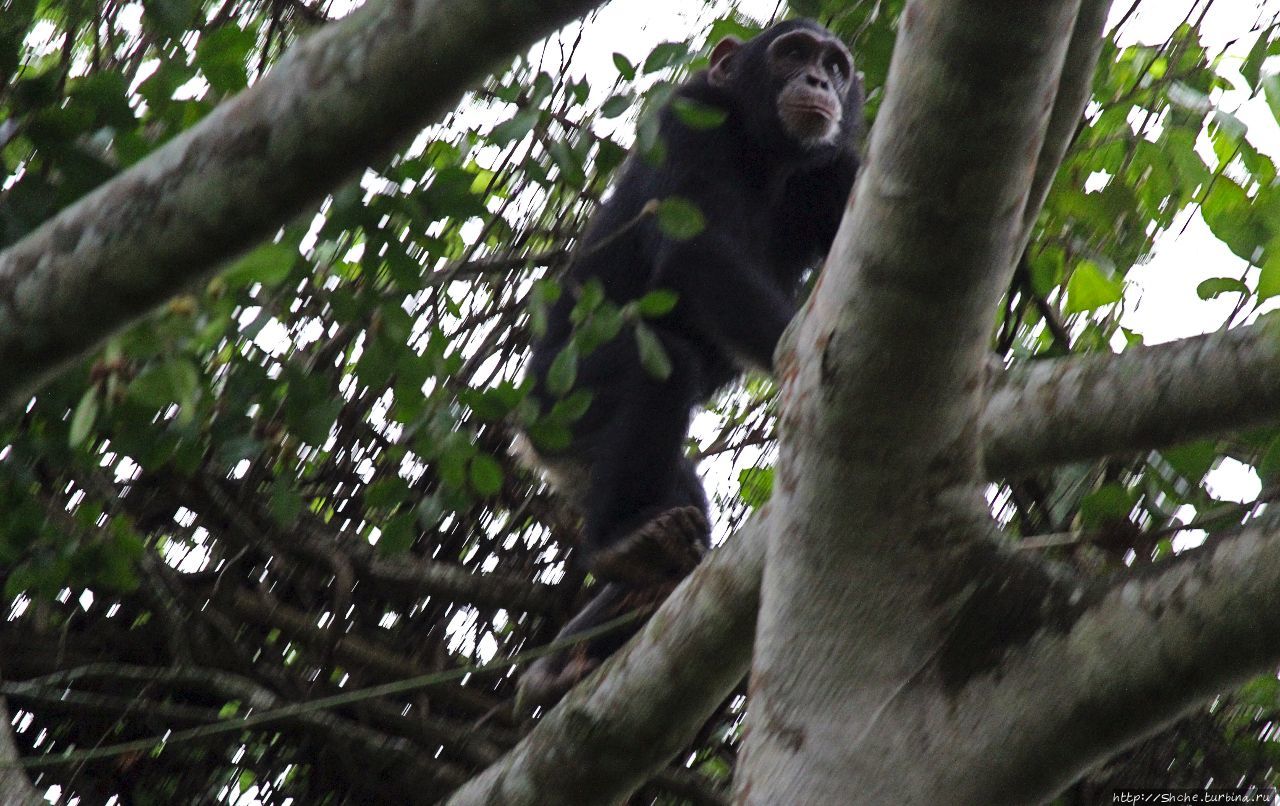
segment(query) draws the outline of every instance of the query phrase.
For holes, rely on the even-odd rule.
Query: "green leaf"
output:
[[[1083,497],[1080,504],[1080,517],[1086,527],[1096,527],[1127,519],[1136,504],[1135,494],[1117,483],[1108,483]]]
[[[364,502],[367,509],[388,509],[397,505],[408,497],[410,493],[410,488],[405,480],[397,476],[391,476],[371,483],[364,490]]]
[[[1215,153],[1219,160],[1225,162],[1230,159],[1246,136],[1249,126],[1233,114],[1222,110],[1218,110],[1213,113],[1208,131],[1213,144]]]
[[[501,488],[503,480],[503,472],[499,463],[492,457],[484,453],[477,453],[471,460],[469,470],[469,476],[472,488],[481,496],[487,497],[496,494]]]
[[[488,422],[496,422],[501,420],[510,412],[514,405],[511,397],[496,389],[477,390],[468,388],[459,391],[459,397],[475,414],[480,420]]]
[[[177,39],[183,36],[194,21],[197,5],[196,0],[143,0],[144,23],[155,30],[172,38]]]
[[[1098,264],[1090,260],[1084,259],[1077,264],[1068,282],[1065,310],[1068,314],[1082,313],[1119,302],[1123,295],[1123,284],[1120,279],[1106,276]]]
[[[465,433],[453,432],[445,441],[439,452],[437,470],[444,487],[456,490],[464,489],[468,474],[470,460],[477,452],[476,447]]]
[[[415,509],[415,516],[418,526],[424,530],[435,530],[445,513],[445,508],[438,495],[433,493],[422,498]]]
[[[1272,711],[1280,704],[1280,680],[1271,675],[1256,677],[1244,685],[1234,693],[1233,699],[1242,706],[1250,710],[1254,709]]]
[[[255,33],[240,28],[233,24],[227,24],[202,34],[196,48],[196,63],[213,88],[225,93],[233,93],[244,89],[248,85],[247,60],[256,43]]]
[[[68,441],[70,447],[75,448],[84,443],[92,429],[99,410],[99,399],[98,386],[96,384],[90,386],[81,397],[73,413],[70,425]]]
[[[1274,241],[1268,246],[1267,255],[1261,266],[1257,292],[1259,303],[1280,294],[1280,242]]]
[[[111,541],[100,544],[101,550],[93,557],[94,565],[92,572],[93,582],[115,591],[126,592],[136,590],[140,583],[137,571],[137,563],[145,551],[145,544],[139,536],[127,530],[122,521],[113,520],[111,525],[113,533]]]
[[[536,281],[530,293],[528,311],[530,319],[530,328],[535,338],[540,338],[546,334],[550,309],[559,298],[561,294],[561,287],[556,281],[544,278]]]
[[[309,408],[300,418],[294,419],[290,423],[294,428],[298,436],[310,445],[317,446],[323,445],[328,438],[332,427],[341,409],[343,402],[340,398],[320,402]]]
[[[679,197],[670,197],[658,203],[656,213],[659,227],[665,235],[675,240],[689,240],[705,230],[706,222],[702,212],[692,201]]]
[[[550,143],[548,147],[548,153],[563,175],[564,180],[575,186],[580,186],[584,184],[586,179],[581,160],[565,140],[557,140]]]
[[[69,84],[68,97],[94,111],[95,125],[109,126],[117,130],[128,130],[133,128],[137,122],[128,100],[129,96],[128,85],[123,75],[117,72],[102,72],[75,79]]]
[[[523,109],[515,114],[512,118],[496,126],[491,133],[489,139],[494,145],[503,146],[523,139],[531,132],[538,121],[540,114],[537,109]]]
[[[1270,486],[1280,479],[1280,436],[1270,443],[1256,467],[1257,472],[1264,486]]]
[[[638,301],[638,309],[641,315],[647,318],[655,318],[663,316],[673,310],[677,303],[679,298],[676,292],[666,289],[658,289],[647,294]]]
[[[582,325],[601,306],[605,299],[603,284],[596,278],[591,278],[578,290],[577,300],[570,314],[570,321],[576,325]]]
[[[598,176],[608,176],[626,159],[627,151],[615,142],[607,139],[600,139],[597,145],[597,152],[595,160],[595,168]]]
[[[9,573],[6,579],[3,594],[7,600],[11,600],[19,595],[30,591],[34,591],[39,583],[39,577],[31,562],[24,562],[10,569]]]
[[[1267,103],[1272,113],[1276,120],[1280,121],[1280,74],[1271,74],[1262,79],[1262,86]]]
[[[672,109],[681,122],[693,130],[707,130],[716,128],[722,125],[728,117],[728,111],[719,107],[705,104],[688,97],[677,96],[672,102]]]
[[[560,352],[553,361],[548,371],[547,378],[548,391],[555,396],[563,396],[572,388],[576,377],[578,365],[578,351],[575,343],[569,342]]]
[[[301,496],[285,483],[277,482],[272,486],[268,509],[273,519],[281,526],[294,526],[302,511],[303,505]]]
[[[1253,89],[1257,91],[1258,81],[1262,74],[1262,64],[1270,54],[1271,36],[1275,31],[1275,26],[1269,26],[1261,30],[1249,51],[1249,55],[1244,57],[1244,64],[1240,65],[1240,73]]]
[[[647,75],[672,66],[686,58],[688,54],[688,45],[683,42],[666,42],[658,45],[654,48],[644,62],[643,71]]]
[[[641,363],[648,374],[657,379],[664,381],[670,376],[673,369],[670,359],[656,334],[644,323],[636,323],[635,335]]]
[[[296,247],[282,243],[271,243],[260,246],[247,254],[231,266],[223,275],[224,281],[233,288],[242,287],[257,283],[270,287],[278,285],[288,277],[295,264],[298,255]]]
[[[414,523],[415,517],[413,513],[401,513],[390,519],[383,525],[377,544],[377,553],[383,557],[390,557],[407,553],[412,546],[417,536]]]
[[[547,418],[562,423],[571,423],[581,418],[586,412],[590,406],[593,396],[590,390],[580,389],[575,391],[555,402]]]
[[[556,83],[548,73],[544,71],[540,71],[533,80],[532,85],[528,92],[528,104],[532,107],[538,107],[542,105],[542,102],[548,98],[554,90]]]
[[[138,92],[152,109],[165,109],[172,103],[174,93],[194,76],[194,69],[179,60],[164,59],[150,76],[139,85]]]
[[[1030,271],[1032,286],[1035,292],[1042,297],[1047,296],[1059,285],[1065,272],[1065,258],[1064,251],[1058,246],[1048,246],[1032,255],[1030,261]]]
[[[591,315],[581,327],[577,335],[577,341],[583,354],[589,353],[597,347],[614,339],[621,330],[625,322],[621,310],[612,304],[602,304]]]
[[[1254,209],[1254,205],[1245,189],[1225,175],[1219,175],[1214,178],[1212,186],[1202,203],[1201,210],[1204,220],[1214,235],[1225,244],[1238,256],[1249,261],[1256,261],[1261,251],[1271,239],[1270,229],[1260,212]]]
[[[565,425],[547,418],[533,423],[526,428],[526,432],[530,439],[538,450],[552,452],[560,451],[568,447],[572,441],[572,431]]]
[[[262,441],[255,438],[250,434],[243,434],[230,438],[226,438],[217,445],[217,455],[226,465],[233,465],[244,459],[254,459],[259,456],[264,448]]]
[[[1205,300],[1213,299],[1225,293],[1239,293],[1247,296],[1249,292],[1248,287],[1238,279],[1232,278],[1219,277],[1206,279],[1198,284],[1196,291],[1200,299]]]
[[[484,215],[487,211],[482,196],[473,190],[476,180],[476,174],[465,168],[453,166],[437,169],[433,175],[430,184],[419,194],[418,199],[428,211],[431,218],[450,217],[462,219]],[[370,252],[366,251],[366,255],[371,256]]]
[[[625,81],[632,81],[636,76],[636,67],[629,62],[622,54],[615,52],[612,57],[615,66]]]
[[[1192,484],[1199,484],[1218,458],[1218,452],[1214,441],[1203,440],[1186,443],[1162,450],[1160,454],[1183,478]]]
[[[774,479],[774,470],[771,466],[766,468],[745,468],[739,474],[739,496],[745,504],[753,509],[757,509],[765,504],[771,496]]]
[[[628,110],[631,106],[633,102],[633,96],[629,93],[612,95],[600,106],[600,112],[601,116],[607,119],[617,118]]]
[[[129,393],[132,398],[140,403],[157,409],[165,407],[172,403],[185,404],[192,398],[199,383],[199,375],[197,369],[188,360],[180,358],[151,365],[132,381],[129,387]]]

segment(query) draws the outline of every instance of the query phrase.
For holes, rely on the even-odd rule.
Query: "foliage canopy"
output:
[[[690,42],[661,42],[636,62],[616,53],[606,68],[574,61],[591,27],[572,26],[483,85],[453,117],[238,260],[218,277],[130,327],[0,423],[0,571],[9,617],[0,633],[0,668],[22,751],[32,759],[152,737],[377,684],[465,668],[545,644],[593,584],[569,562],[576,525],[547,490],[509,455],[513,423],[554,446],[584,402],[572,395],[542,419],[527,406],[519,368],[524,348],[559,294],[578,294],[576,347],[583,350],[632,326],[671,307],[662,293],[620,309],[595,289],[564,288],[556,281],[584,221],[632,144],[657,159],[662,147],[645,109],[664,101],[681,77],[705,64],[706,46],[727,34],[749,35],[765,22],[715,8]],[[1106,43],[1090,105],[1042,213],[991,340],[1005,361],[1106,351],[1142,343],[1124,321],[1126,275],[1149,258],[1157,239],[1197,214],[1241,262],[1200,283],[1202,299],[1230,298],[1236,323],[1280,292],[1280,192],[1275,164],[1220,99],[1227,88],[1262,96],[1280,115],[1279,35],[1273,22],[1243,32],[1243,61],[1203,45],[1200,19],[1191,16],[1159,45]],[[143,3],[13,0],[0,20],[0,248],[17,242],[56,212],[204,118],[220,101],[250,85],[298,37],[330,20],[328,3],[161,0]],[[231,801],[246,791],[262,802],[332,803],[443,795],[516,741],[525,715],[511,714],[512,674],[500,670],[339,705],[284,713],[272,722],[36,768],[37,784],[92,803],[127,794],[136,803]],[[1074,534],[1072,542],[1035,547],[1092,574],[1167,560],[1185,531],[1225,532],[1258,514],[1280,482],[1280,430],[1266,429],[1135,457],[1062,469],[993,486],[993,509],[1016,537]],[[1277,783],[1268,726],[1280,710],[1280,686],[1258,680],[1126,756],[1068,795],[1086,801],[1112,777],[1200,785],[1211,779]],[[751,376],[713,404],[691,449],[716,464],[720,535],[770,496],[774,403],[771,382]],[[730,698],[686,756],[642,792],[643,802],[716,802],[733,771],[745,698]],[[794,9],[825,20],[851,44],[868,90],[868,117],[880,102],[902,1],[806,0]],[[1216,499],[1206,477],[1225,460],[1250,466],[1263,482],[1258,499],[1242,504]],[[668,198],[655,211],[671,234],[697,233],[698,212]],[[552,376],[571,391],[575,358],[570,352]],[[707,126],[706,110],[686,109],[689,121]]]

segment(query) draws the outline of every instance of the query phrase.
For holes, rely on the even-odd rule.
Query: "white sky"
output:
[[[1200,281],[1213,277],[1241,277],[1248,266],[1212,235],[1197,211],[1180,218],[1179,225],[1158,237],[1151,262],[1130,272],[1127,285],[1125,325],[1144,335],[1147,343],[1158,343],[1218,329],[1235,304],[1235,295],[1224,295],[1213,301],[1201,301],[1194,290]],[[1274,159],[1280,156],[1280,128],[1262,96],[1249,99],[1247,86],[1237,71],[1255,36],[1249,33],[1261,13],[1275,14],[1280,8],[1274,0],[1262,3],[1251,0],[1217,0],[1204,20],[1202,41],[1211,54],[1224,50],[1223,69],[1240,88],[1214,97],[1215,105],[1238,116],[1248,127],[1247,140]],[[1187,15],[1189,9],[1202,4],[1185,1],[1160,3],[1148,0],[1123,31],[1125,42],[1160,43]],[[1211,150],[1206,144],[1201,150],[1212,166]],[[1251,271],[1250,283],[1256,282],[1257,270]],[[1267,68],[1275,71],[1274,61]],[[1128,7],[1127,1],[1115,5]]]
[[[1214,237],[1197,211],[1180,217],[1178,225],[1158,237],[1151,261],[1130,271],[1126,284],[1124,325],[1142,334],[1149,345],[1217,330],[1235,306],[1235,295],[1226,295],[1210,301],[1199,300],[1195,288],[1203,280],[1213,277],[1241,277],[1248,265]],[[1262,14],[1275,15],[1280,4],[1247,0],[1217,0],[1204,19],[1202,41],[1211,54],[1224,51],[1223,66],[1239,88],[1213,98],[1215,105],[1238,116],[1248,127],[1247,140],[1274,159],[1280,156],[1280,126],[1262,97],[1249,98],[1246,84],[1236,71],[1257,35],[1249,32]],[[1194,7],[1198,16],[1200,2],[1155,2],[1147,0],[1122,31],[1123,43],[1160,44]],[[1217,498],[1242,502],[1255,500],[1262,486],[1254,469],[1228,458],[1215,468],[1206,480],[1210,490]],[[1181,548],[1203,540],[1203,535],[1188,535],[1175,543]],[[1113,20],[1130,4],[1120,1],[1113,10]],[[1251,269],[1248,281],[1251,285],[1257,282],[1257,269]],[[1192,511],[1183,515],[1184,522],[1195,515]],[[1275,71],[1274,59],[1266,67]],[[1201,154],[1212,154],[1206,145]]]

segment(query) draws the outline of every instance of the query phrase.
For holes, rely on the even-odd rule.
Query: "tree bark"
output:
[[[781,528],[768,535],[744,752],[735,784],[740,802],[765,804],[1023,802],[1031,794],[954,788],[964,750],[939,738],[952,727],[949,692],[987,670],[985,664],[944,652],[949,635],[986,578],[1010,573],[978,550],[995,531],[982,492],[977,421],[982,402],[991,317],[1021,249],[1024,213],[1079,6],[1078,0],[1031,0],[995,5],[979,0],[907,3],[865,168],[818,288],[778,361],[783,383],[783,430],[773,504]]]
[[[521,49],[599,4],[601,0],[494,0],[482,4],[461,0],[371,0],[365,7],[300,43],[256,85],[220,106],[204,121],[57,215],[0,256],[0,407],[22,402],[41,383],[117,329],[188,286],[207,277],[226,260],[260,242],[364,167],[388,156],[423,127],[454,108],[465,90]]]
[[[706,717],[742,679],[748,667],[757,601],[752,589],[757,588],[764,545],[759,532],[766,528],[766,518],[756,518],[739,532],[735,539],[715,552],[668,599],[636,638],[566,697],[512,751],[456,792],[448,802],[450,806],[501,804],[511,806],[553,804],[593,806],[618,802],[635,790],[693,739]]]
[[[1014,476],[1052,464],[1167,447],[1187,440],[1211,437],[1274,423],[1280,416],[1280,333],[1270,321],[1149,347],[1134,348],[1117,355],[1078,356],[1042,361],[1007,373],[995,386],[983,416],[985,461],[991,476]]]
[[[20,755],[11,732],[11,716],[4,700],[0,698],[0,803],[22,806],[43,803],[43,799],[39,797],[23,769],[17,765],[20,760]]]

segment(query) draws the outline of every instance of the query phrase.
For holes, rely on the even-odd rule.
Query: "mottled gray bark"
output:
[[[1147,347],[1134,348],[1117,355],[1078,356],[1037,362],[1005,374],[995,385],[982,419],[986,464],[990,476],[1014,476],[1044,466],[1166,447],[1188,440],[1211,437],[1280,421],[1280,332],[1272,322]]]
[[[1109,590],[1089,593],[1076,600],[1069,591],[1059,607],[1045,606],[1044,624],[1002,660],[997,673],[980,677],[951,700],[949,718],[928,727],[942,731],[935,741],[964,747],[971,768],[952,771],[959,796],[947,802],[982,802],[963,796],[976,791],[1004,793],[1003,802],[1033,802],[1066,787],[1097,764],[1225,691],[1259,674],[1274,674],[1280,655],[1280,528],[1273,517],[1150,572],[1117,581]],[[891,723],[900,715],[892,708],[882,717]],[[963,784],[965,777],[984,779],[981,784]]]
[[[27,806],[45,802],[38,795],[32,786],[24,770],[16,765],[21,758],[12,735],[10,725],[11,717],[5,701],[0,698],[0,804],[16,806]]]
[[[1025,212],[1079,7],[1079,0],[1024,0],[995,4],[979,0],[908,2],[864,171],[816,292],[779,363],[783,374],[783,432],[772,505],[785,530],[771,532],[765,558],[744,750],[735,782],[740,803],[765,804],[1026,802],[1053,792],[986,787],[982,775],[959,772],[978,763],[964,743],[940,739],[952,725],[951,698],[984,672],[986,659],[945,652],[952,629],[991,630],[985,619],[965,619],[966,610],[987,579],[1014,573],[983,551],[994,530],[985,500],[976,420],[982,405],[992,316],[1022,248]],[[1018,594],[1039,595],[1034,579]]]

